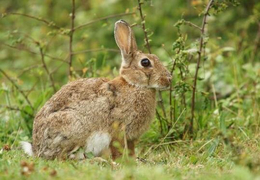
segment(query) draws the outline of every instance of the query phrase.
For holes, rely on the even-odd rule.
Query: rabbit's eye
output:
[[[141,60],[141,65],[144,67],[150,67],[151,65],[151,63],[149,59],[145,58]]]

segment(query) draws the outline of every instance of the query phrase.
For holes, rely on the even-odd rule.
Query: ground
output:
[[[163,144],[144,149],[140,146],[135,150],[146,157],[138,160],[130,159],[114,163],[110,160],[106,161],[100,159],[92,158],[81,161],[74,161],[46,160],[39,158],[28,157],[18,148],[4,147],[1,153],[0,166],[0,179],[64,179],[150,179],[158,179],[162,180],[167,179],[226,179],[256,179],[260,178],[259,163],[260,163],[259,156],[260,151],[259,147],[258,138],[242,141],[238,144],[226,145],[219,140],[217,143],[215,139],[205,142],[201,141],[176,141],[163,146]]]

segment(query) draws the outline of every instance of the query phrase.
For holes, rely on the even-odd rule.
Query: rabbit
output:
[[[33,125],[33,140],[32,145],[25,142],[23,144],[25,151],[30,155],[49,159],[62,158],[60,159],[73,158],[85,158],[84,154],[91,152],[95,156],[101,156],[106,150],[110,150],[113,159],[120,157],[122,153],[115,142],[119,142],[122,147],[127,147],[130,156],[135,156],[135,142],[149,127],[155,115],[156,101],[156,90],[165,89],[170,86],[172,77],[169,71],[165,68],[156,55],[150,54],[146,54],[138,50],[133,31],[126,21],[120,20],[115,23],[114,35],[116,43],[121,52],[122,60],[119,76],[111,80],[104,78],[86,78],[73,81],[65,85],[55,94],[48,100],[35,117]],[[79,155],[74,153],[83,149],[84,153]]]

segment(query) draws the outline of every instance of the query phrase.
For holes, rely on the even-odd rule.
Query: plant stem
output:
[[[195,28],[196,28],[201,31],[202,30],[201,27],[200,27],[193,23],[189,21],[184,20],[184,24],[186,24]]]
[[[73,72],[72,68],[73,52],[73,35],[75,30],[74,29],[75,12],[75,0],[72,0],[72,6],[71,21],[71,25],[69,39],[69,79],[72,78],[72,70]]]
[[[28,98],[25,94],[19,87],[18,85],[17,87],[17,85],[7,74],[4,70],[0,69],[0,71],[13,85],[21,94],[24,98],[28,104],[31,108],[33,111],[34,109],[34,108]]]
[[[118,17],[131,15],[135,14],[135,12],[132,12],[128,13],[123,13],[111,15],[104,17],[99,18],[95,20],[93,20],[84,24],[78,26],[74,28],[74,32],[75,31],[84,27],[100,21],[105,20],[112,18]]]
[[[145,42],[145,45],[149,53],[150,54],[151,54],[151,50],[149,42],[148,35],[145,25],[145,16],[143,14],[142,9],[142,5],[143,3],[139,1],[141,0],[136,0],[138,1],[138,9],[140,14],[141,20],[143,22],[141,22],[143,33],[144,31],[145,40],[144,38]],[[166,112],[163,101],[161,91],[158,91],[159,97],[159,102],[162,109],[164,118],[167,119]]]
[[[54,22],[43,19],[40,17],[38,17],[26,14],[21,13],[17,13],[15,12],[13,13],[8,13],[11,15],[17,15],[22,16],[36,20],[44,23],[48,25],[49,26],[51,26],[57,29],[62,29],[54,23]]]
[[[140,5],[144,4],[138,0],[138,8],[142,22],[141,23],[145,38],[145,45],[147,48],[149,53],[151,54],[151,51],[147,32],[145,25],[145,18],[142,11],[142,6]]]
[[[0,43],[0,45],[3,45],[10,48],[18,50],[27,52],[33,54],[38,55],[42,55],[29,49],[23,48],[18,47],[3,43]],[[68,63],[68,62],[63,60],[62,58],[54,57],[50,55],[46,54],[44,54],[44,56],[54,60],[60,61],[64,63]]]
[[[256,56],[258,51],[260,38],[260,20],[258,23],[258,28],[257,35],[256,35],[254,48],[252,62],[254,62]]]
[[[50,73],[46,64],[44,56],[43,50],[40,46],[40,49],[41,59],[43,67],[45,70],[48,76],[50,81],[51,81],[52,89],[53,87],[54,92],[56,92],[56,90],[54,80],[51,73]]]
[[[197,63],[195,73],[193,84],[192,96],[191,103],[191,116],[189,128],[189,132],[192,137],[193,135],[193,130],[194,118],[195,102],[196,90],[198,74],[200,66],[200,63],[202,55],[203,48],[205,48],[204,45],[204,41],[205,29],[207,22],[207,18],[209,14],[209,11],[212,6],[214,2],[214,0],[210,0],[206,7],[205,12],[203,18],[201,30],[200,41],[198,55]]]
[[[116,52],[116,53],[120,52],[120,51],[116,49],[106,48],[98,48],[94,49],[90,49],[79,51],[73,52],[74,56],[76,54],[80,54],[92,52],[98,52],[103,51]]]

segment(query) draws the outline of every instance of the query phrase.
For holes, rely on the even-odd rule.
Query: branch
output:
[[[205,29],[207,22],[207,18],[209,15],[209,11],[212,6],[214,2],[214,0],[210,0],[205,10],[205,12],[203,18],[201,30],[200,42],[199,47],[197,63],[196,68],[193,84],[192,98],[191,107],[191,118],[190,122],[189,131],[192,137],[193,135],[193,125],[194,119],[195,101],[196,92],[197,80],[198,74],[200,66],[200,64],[202,53],[204,42]]]
[[[107,51],[114,52],[118,52],[116,53],[120,52],[120,51],[116,49],[104,48],[95,48],[97,49],[92,49],[79,51],[73,52],[73,55],[78,54],[87,53],[92,52]]]
[[[145,45],[147,48],[150,54],[151,54],[151,51],[147,32],[145,25],[145,18],[142,12],[142,8],[141,6],[143,3],[138,0],[138,8],[142,22],[141,23],[145,38]]]
[[[70,14],[71,18],[71,26],[69,38],[69,78],[73,77],[72,76],[72,68],[73,52],[73,35],[75,30],[74,28],[75,12],[75,0],[72,0],[72,13]]]
[[[163,101],[162,96],[162,94],[160,90],[158,94],[159,96],[159,100],[158,101],[162,109],[163,115],[166,120],[166,112]]]
[[[193,23],[189,21],[184,20],[183,23],[198,29],[198,30],[202,31],[202,28]]]
[[[173,74],[173,72],[175,68],[177,62],[175,58],[175,61],[171,56],[169,52],[168,52],[164,46],[164,44],[162,44],[162,48],[164,49],[168,56],[172,61],[173,64],[172,65],[171,71],[170,72],[172,76]],[[179,52],[178,50],[177,55]]]
[[[112,18],[124,16],[126,16],[130,15],[135,14],[135,12],[132,12],[128,13],[123,13],[112,15],[107,16],[105,17],[99,18],[95,20],[93,20],[84,24],[78,26],[73,29],[74,31],[80,29],[84,27],[100,21],[105,20]]]
[[[162,135],[163,131],[163,126],[161,117],[157,109],[156,110],[156,115],[158,120],[159,120],[160,128],[160,132]]]
[[[18,77],[22,76],[25,72],[32,70],[32,69],[42,67],[42,65],[36,64],[31,66],[30,66],[22,70],[22,72],[21,72],[16,76]]]
[[[51,82],[52,87],[55,93],[56,91],[54,80],[47,67],[44,56],[43,50],[40,46],[39,50],[40,48],[41,59],[43,67],[45,70]]]
[[[145,38],[145,45],[148,50],[148,51],[151,55],[151,50],[148,37],[147,31],[145,25],[145,16],[143,14],[142,9],[142,5],[143,3],[139,1],[141,0],[136,0],[138,1],[138,8],[142,22],[141,23]],[[159,102],[163,112],[164,118],[167,119],[166,113],[162,97],[161,91],[158,91],[159,97]]]
[[[34,116],[31,114],[27,112],[22,109],[21,109],[18,107],[14,107],[10,106],[0,105],[0,108],[5,108],[10,110],[15,111],[23,112],[33,118]]]
[[[23,51],[28,52],[32,54],[38,55],[42,55],[29,49],[22,48],[10,45],[3,43],[1,44],[10,48]],[[47,57],[54,60],[60,61],[65,63],[69,63],[68,62],[60,58],[51,56],[52,55],[45,54],[44,53],[45,57]]]
[[[30,15],[21,13],[8,13],[11,15],[17,15],[22,16],[36,20],[44,23],[48,25],[49,26],[51,26],[57,29],[61,29],[61,27],[57,26],[54,22],[43,19],[42,18]]]
[[[170,122],[172,122],[174,118],[173,117],[175,113],[172,112],[175,110],[175,106],[173,109],[172,104],[172,93],[173,89],[172,84],[171,82],[169,92],[169,96],[170,112]],[[169,52],[165,49],[164,44],[162,46],[165,51],[169,57],[172,61],[173,64],[172,65],[171,71],[170,72],[173,77],[173,72],[175,68],[176,64],[177,61],[172,58]]]
[[[259,45],[260,37],[260,20],[258,23],[258,29],[257,34],[255,40],[254,50],[253,57],[252,61],[254,61],[255,57],[257,54]]]
[[[1,69],[0,70],[0,71],[13,85],[22,95],[28,104],[31,108],[33,111],[34,109],[34,108],[28,98],[25,94],[19,87],[6,73],[6,72]]]

